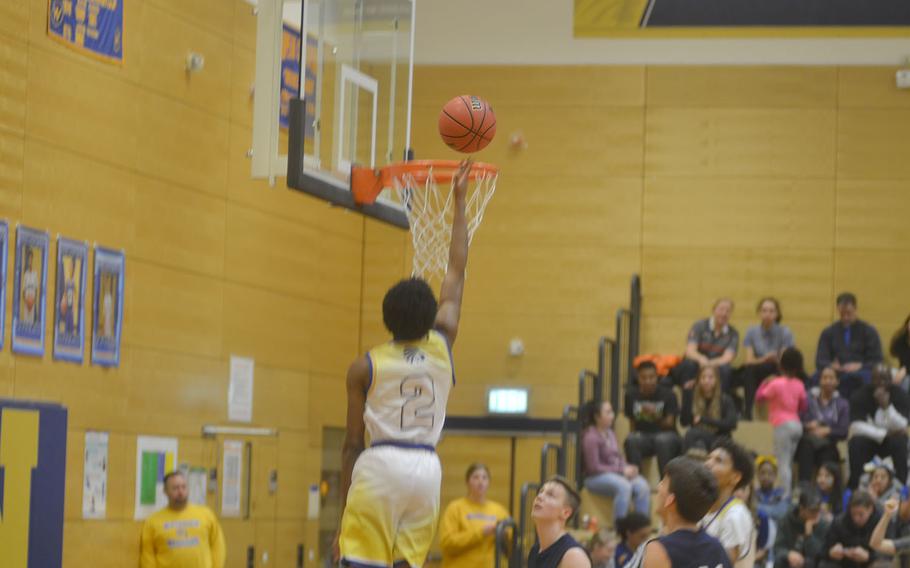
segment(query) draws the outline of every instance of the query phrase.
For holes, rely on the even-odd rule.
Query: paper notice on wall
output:
[[[225,440],[223,448],[221,510],[221,516],[226,517],[239,517],[241,513],[242,471],[243,444],[241,441]]]
[[[187,472],[187,477],[189,497],[189,501],[194,504],[201,505],[206,505],[206,496],[208,472],[205,468],[190,468]]]
[[[240,422],[252,422],[254,360],[250,358],[231,356],[230,363],[230,376],[228,398],[228,420]]]
[[[86,432],[84,448],[83,485],[83,501],[82,508],[83,518],[90,519],[105,519],[106,512],[109,434],[105,432]]]
[[[178,441],[176,438],[166,438],[138,436],[137,443],[135,519],[141,520],[167,505],[167,498],[164,492],[163,478],[166,474],[176,470]]]

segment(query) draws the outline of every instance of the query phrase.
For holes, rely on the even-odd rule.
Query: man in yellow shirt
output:
[[[206,507],[188,503],[188,491],[186,478],[182,472],[176,471],[167,474],[164,479],[164,488],[168,501],[168,506],[152,515],[146,521],[142,530],[140,568],[223,568],[225,563],[225,543],[222,530],[213,512]]]

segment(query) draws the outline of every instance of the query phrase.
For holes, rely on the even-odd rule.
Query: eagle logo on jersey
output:
[[[415,347],[406,347],[404,350],[404,357],[408,363],[414,365],[422,363],[426,360],[426,354],[419,349]]]

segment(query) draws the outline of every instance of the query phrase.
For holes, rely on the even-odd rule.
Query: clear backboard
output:
[[[287,175],[287,186],[407,229],[408,223],[404,209],[393,192],[385,191],[372,205],[356,205],[350,190],[350,173],[353,165],[377,168],[407,159],[410,146],[410,116],[413,78],[414,0],[258,0],[258,16],[252,169],[252,176],[272,179]]]

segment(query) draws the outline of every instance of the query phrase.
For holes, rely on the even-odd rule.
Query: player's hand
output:
[[[869,560],[869,552],[865,549],[858,546],[854,547],[850,550],[851,554],[847,557],[857,563],[862,564]]]
[[[693,418],[692,422],[693,426],[697,426],[701,421],[701,416],[699,415],[694,415]]]
[[[473,165],[473,161],[471,158],[467,158],[460,163],[453,179],[453,188],[456,199],[463,199],[465,198],[469,181],[469,177],[470,171]]]
[[[495,533],[497,525],[496,523],[489,523],[484,526],[482,530],[482,534],[485,536],[493,535]]]
[[[626,465],[624,471],[625,477],[629,479],[633,479],[638,476],[638,468],[634,465]]]
[[[852,362],[844,365],[842,369],[846,372],[854,372],[859,371],[862,367],[862,363],[858,362]]]
[[[792,550],[788,553],[787,558],[788,562],[791,568],[803,568],[805,561],[804,556],[798,552]]]

